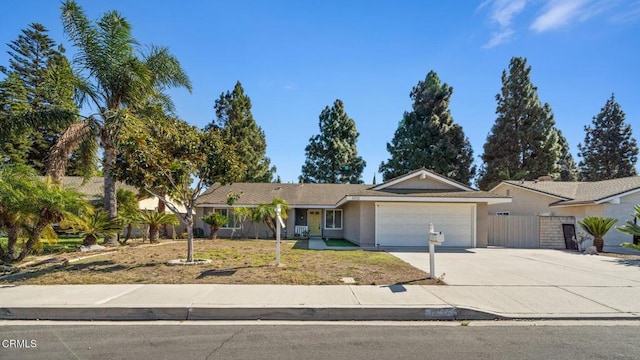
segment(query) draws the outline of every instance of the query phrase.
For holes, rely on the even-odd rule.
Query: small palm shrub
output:
[[[227,223],[229,219],[225,216],[217,212],[212,212],[202,217],[202,221],[209,225],[211,230],[210,233],[210,239],[216,239],[219,228],[223,226]]]
[[[161,225],[179,225],[179,220],[174,214],[160,213],[156,211],[142,211],[140,214],[140,222],[143,224],[148,225],[149,229],[149,239],[151,243],[158,243],[159,233]]]
[[[605,235],[613,226],[617,221],[617,219],[610,218],[596,217],[586,217],[577,223],[589,234],[594,237],[594,244],[598,252],[602,252],[604,244],[603,238]]]
[[[122,223],[119,219],[110,217],[109,214],[103,211],[90,211],[88,212],[84,212],[77,216],[70,216],[64,221],[62,225],[70,228],[84,237],[83,242],[84,247],[97,244],[97,238],[116,235],[122,230]]]

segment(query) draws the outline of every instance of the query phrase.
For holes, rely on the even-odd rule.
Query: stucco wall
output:
[[[488,207],[486,203],[478,203],[476,207],[476,247],[488,247]]]
[[[375,247],[375,202],[360,202],[360,246],[365,247]]]
[[[537,215],[543,212],[555,212],[555,210],[549,210],[549,204],[560,199],[548,196],[523,189],[503,184],[494,190],[493,192],[499,195],[512,197],[512,202],[510,203],[497,204],[488,206],[488,213],[494,215],[498,212],[509,211],[510,215]]]
[[[605,217],[611,217],[619,220],[614,226],[621,226],[625,224],[627,220],[631,220],[634,212],[634,207],[640,203],[640,193],[630,195],[620,198],[620,204],[612,204],[608,203],[603,205],[604,207],[603,213]],[[605,246],[610,246],[617,247],[624,242],[633,243],[633,238],[632,236],[621,233],[613,228],[607,234],[604,238]]]
[[[344,238],[355,243],[360,243],[360,202],[348,202],[343,208],[343,218]]]

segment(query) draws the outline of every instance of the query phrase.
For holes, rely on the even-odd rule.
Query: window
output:
[[[232,209],[229,209],[226,208],[222,209],[215,209],[214,211],[221,214],[229,219],[227,223],[220,228],[227,229],[237,229],[241,228],[239,222]]]
[[[329,229],[338,230],[342,229],[342,211],[341,209],[337,209],[335,210],[326,210],[325,213],[325,229]]]
[[[500,211],[496,212],[496,215],[501,216],[506,216],[510,215],[510,212],[508,211]]]

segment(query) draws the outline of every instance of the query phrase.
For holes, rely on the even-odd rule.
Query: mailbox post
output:
[[[285,228],[285,225],[283,220],[281,216],[281,204],[277,204],[276,207],[276,215],[277,219],[276,224],[276,265],[279,266],[280,264],[280,250],[281,232],[281,228]]]
[[[435,245],[441,245],[444,241],[444,234],[441,232],[436,232],[432,223],[429,223],[429,248],[430,264],[430,268],[429,279],[435,279]]]

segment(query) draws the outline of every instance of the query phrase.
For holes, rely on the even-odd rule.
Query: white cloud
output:
[[[487,48],[491,48],[506,42],[510,39],[514,32],[511,26],[515,17],[524,10],[526,4],[526,0],[487,0],[481,4],[477,9],[483,8],[491,4],[491,12],[490,16],[491,22],[497,24],[500,30],[492,33],[491,39],[482,47]]]
[[[570,23],[572,21],[576,19],[583,21],[591,17],[590,12],[584,10],[587,4],[587,0],[552,0],[547,3],[543,14],[537,17],[531,25],[531,29],[538,32],[542,32],[559,28]]]

